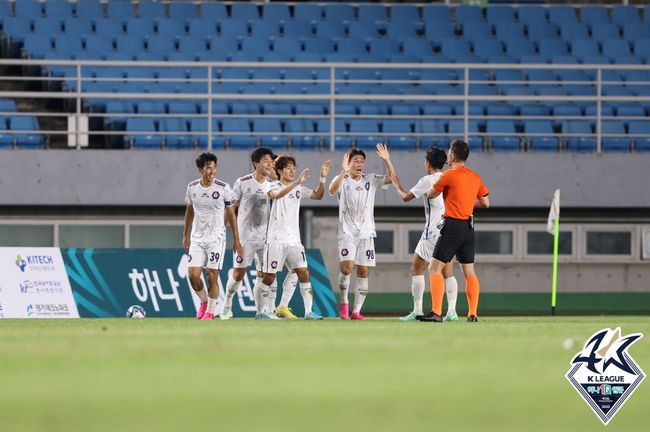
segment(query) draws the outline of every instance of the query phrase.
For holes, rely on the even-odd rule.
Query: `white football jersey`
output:
[[[300,185],[293,188],[290,192],[280,199],[271,200],[271,205],[266,242],[269,244],[301,244],[299,224],[299,217],[301,200],[305,199],[310,199],[313,191],[305,186]],[[269,186],[268,191],[279,190],[285,187],[280,181],[273,181]]]
[[[188,183],[186,194],[186,203],[191,204],[194,210],[194,215],[191,233],[191,242],[209,243],[220,240],[225,241],[226,237],[224,218],[225,208],[233,205],[233,194],[232,190],[228,184],[216,179],[213,182],[209,187],[202,187],[200,179]]]
[[[444,201],[442,193],[433,199],[428,199],[426,194],[431,188],[433,184],[437,182],[442,175],[442,172],[438,172],[433,174],[422,177],[410,191],[416,198],[423,197],[426,221],[423,233],[423,237],[427,239],[435,232],[439,230],[437,227],[444,213]]]
[[[336,195],[339,203],[339,238],[352,239],[364,239],[376,237],[374,217],[374,210],[375,196],[377,189],[384,186],[386,176],[377,174],[362,174],[361,178],[357,181],[353,180],[351,176],[346,175]],[[335,182],[338,176],[334,176],[331,183]]]
[[[270,209],[270,200],[267,194],[267,189],[270,183],[266,178],[263,183],[259,184],[252,174],[240,178],[236,180],[233,186],[234,199],[238,202],[238,218],[237,216],[239,234],[242,241],[250,241],[263,242],[266,236],[268,217]]]

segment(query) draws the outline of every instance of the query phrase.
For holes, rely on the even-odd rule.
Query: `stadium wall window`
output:
[[[83,248],[87,247],[98,248],[121,248],[125,247],[125,225],[68,225],[62,224],[59,226],[58,247],[72,247]]]
[[[632,255],[632,231],[608,231],[594,230],[586,229],[586,255],[593,255],[629,256]]]
[[[553,255],[553,247],[554,237],[542,229],[539,231],[527,231],[526,236],[527,243],[526,248],[527,254],[532,255]],[[558,246],[558,255],[572,255],[573,247],[572,248],[573,234],[571,231],[564,231],[560,231]]]
[[[182,225],[130,225],[129,230],[129,248],[182,248],[182,233],[183,229]]]
[[[514,234],[513,230],[476,230],[475,232],[476,254],[485,255],[493,255],[500,256],[505,255],[510,256],[514,256]]]
[[[2,224],[0,227],[0,246],[9,247],[49,247],[54,246],[54,225],[18,224]]]
[[[395,229],[395,224],[380,223],[376,223],[376,232],[377,236],[374,240],[376,258],[380,257],[384,260],[400,260],[399,248],[397,246],[399,239],[399,231]]]

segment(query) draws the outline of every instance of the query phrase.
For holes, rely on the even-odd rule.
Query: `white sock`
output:
[[[232,305],[233,299],[236,293],[241,285],[241,281],[236,281],[230,277],[227,282],[226,289],[226,294],[225,299],[224,310],[232,310]]]
[[[277,294],[277,277],[276,277],[270,287],[269,295],[267,301],[267,308],[266,313],[270,313],[268,314],[274,313],[275,309],[275,305]]]
[[[256,296],[257,302],[257,313],[266,313],[267,302],[271,288],[269,285],[267,285],[260,281],[257,287],[257,292]]]
[[[451,316],[456,315],[456,305],[458,289],[458,284],[456,278],[454,276],[444,279],[448,306],[447,312],[447,316]]]
[[[425,290],[425,279],[424,275],[418,275],[416,276],[412,276],[411,289],[412,294],[413,298],[414,306],[413,312],[417,315],[423,315],[422,302],[423,304],[423,294]]]
[[[368,278],[363,278],[357,277],[356,287],[355,292],[354,304],[353,313],[360,313],[362,307],[366,297],[368,290]]]
[[[207,290],[204,288],[202,288],[201,291],[195,291],[196,294],[199,298],[201,302],[206,302],[208,301],[208,297]]]
[[[214,310],[216,306],[218,299],[219,298],[208,298],[208,303],[206,313],[209,313],[214,314]]]
[[[344,275],[341,273],[339,273],[338,279],[340,294],[340,304],[348,304],[349,302],[348,297],[350,281],[350,275]]]
[[[300,291],[303,298],[304,304],[305,315],[306,315],[312,312],[313,296],[312,290],[312,286],[310,282],[304,283],[300,281]]]
[[[280,307],[288,307],[290,301],[295,291],[296,286],[298,279],[297,273],[289,273],[286,277],[283,283],[283,293],[281,298]]]

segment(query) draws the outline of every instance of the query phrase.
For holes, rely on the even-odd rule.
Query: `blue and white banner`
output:
[[[79,314],[75,303],[63,260],[59,248],[41,248],[17,247],[15,248],[0,248],[0,318],[78,318]]]

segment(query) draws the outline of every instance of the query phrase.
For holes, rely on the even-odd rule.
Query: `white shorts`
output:
[[[211,269],[216,269],[218,270],[222,269],[223,259],[225,251],[225,241],[221,240],[209,243],[191,243],[189,248],[188,267],[205,267]]]
[[[339,254],[339,258],[340,262],[353,260],[355,264],[368,267],[375,267],[375,251],[374,240],[373,238],[365,239],[340,239],[338,240]]]
[[[300,268],[307,268],[307,262],[304,247],[302,244],[266,244],[264,249],[263,270],[264,273],[270,273],[274,274],[281,271],[285,263],[289,270]]]
[[[236,251],[233,251],[233,268],[248,268],[255,260],[255,267],[257,271],[261,271],[262,267],[264,250],[265,246],[264,241],[242,241],[242,247],[244,251],[244,257],[238,255]]]
[[[433,253],[437,242],[439,238],[439,231],[434,233],[430,233],[427,238],[423,235],[416,246],[415,253],[425,261],[430,262],[433,257]]]

